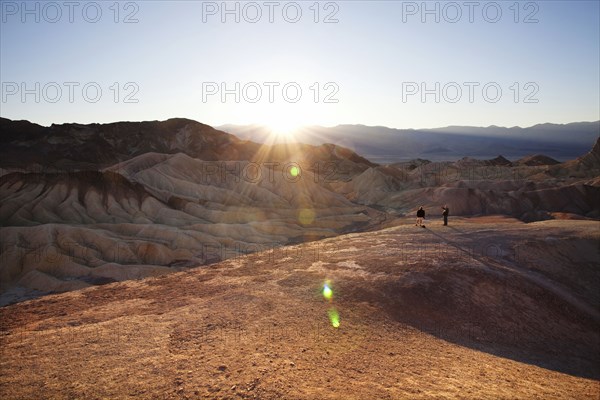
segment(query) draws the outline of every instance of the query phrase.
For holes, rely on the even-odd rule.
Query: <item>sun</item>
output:
[[[300,103],[277,103],[260,106],[253,110],[252,119],[254,123],[263,127],[264,129],[263,133],[269,134],[266,140],[268,144],[281,143],[294,143],[302,140],[306,126],[311,123],[306,120],[307,116],[312,115],[312,109],[305,105]]]
[[[265,124],[269,130],[275,142],[291,142],[295,141],[296,135],[299,131],[302,124],[296,119],[285,114],[283,114],[276,116],[272,116]]]
[[[305,114],[301,112],[292,113],[290,110],[284,108],[282,109],[270,110],[271,112],[265,116],[263,125],[268,129],[274,142],[294,142],[298,139],[297,137],[301,129],[304,125],[298,116]]]

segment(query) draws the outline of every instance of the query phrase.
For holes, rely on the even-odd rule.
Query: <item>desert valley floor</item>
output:
[[[398,219],[382,230],[350,234],[239,257],[170,275],[116,283],[58,294],[0,308],[1,331],[0,392],[2,399],[31,398],[129,398],[184,399],[207,398],[313,399],[318,398],[375,399],[431,398],[550,399],[597,399],[600,395],[600,306],[598,259],[599,221],[555,220],[525,223],[508,217],[453,218],[448,228],[433,220],[423,229],[414,226],[412,219]],[[327,282],[333,291],[331,299],[323,297],[323,285]]]

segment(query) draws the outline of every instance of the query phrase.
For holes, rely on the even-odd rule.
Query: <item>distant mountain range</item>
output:
[[[183,153],[193,158],[208,161],[250,161],[254,162],[271,161],[287,161],[313,163],[317,160],[324,162],[337,162],[346,160],[356,166],[361,172],[374,164],[352,152],[332,144],[315,146],[301,143],[292,149],[283,144],[267,146],[248,140],[242,140],[237,137],[196,121],[182,118],[174,118],[163,121],[119,122],[104,124],[80,124],[74,123],[56,124],[46,127],[27,121],[14,121],[0,117],[0,168],[11,170],[43,171],[48,172],[60,171],[93,170],[105,168],[147,153],[172,154]]]
[[[466,156],[482,158],[491,158],[501,154],[512,161],[529,155],[542,153],[560,161],[576,158],[586,153],[600,135],[600,121],[563,124],[544,123],[525,128],[517,127],[508,128],[495,126],[483,127],[455,126],[430,129],[396,129],[379,126],[349,125],[340,125],[333,127],[312,126],[303,128],[296,136],[297,141],[310,144],[334,143],[349,148],[376,163],[390,163],[420,158],[436,161],[454,161]],[[217,128],[241,138],[263,143],[268,142],[272,137],[272,132],[268,127],[257,125],[224,125]]]
[[[552,219],[600,219],[600,138],[593,147],[582,145],[594,134],[592,125],[568,125],[571,130],[548,127],[526,131],[489,128],[487,137],[471,127],[463,133],[428,131],[401,131],[378,127],[348,126],[311,129],[312,139],[317,143],[317,136],[327,144],[262,144],[240,138],[196,121],[179,118],[164,121],[122,122],[103,124],[54,124],[48,127],[0,118],[0,278],[0,305],[47,293],[67,291],[121,280],[154,276],[281,246],[334,237],[339,234],[379,229],[423,206],[429,215],[439,215],[440,205],[448,204],[453,216],[507,215],[527,222]],[[401,154],[411,161],[380,165],[339,144],[361,149],[367,154]],[[574,149],[581,144],[583,156],[561,163],[547,155],[558,156],[548,149],[561,149]],[[475,158],[469,155],[481,149],[506,156]],[[514,142],[527,156],[512,162]],[[459,161],[435,161],[436,154],[451,158],[458,153]]]

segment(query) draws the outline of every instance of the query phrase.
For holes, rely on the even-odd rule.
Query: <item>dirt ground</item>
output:
[[[58,398],[239,399],[408,399],[431,398],[498,399],[598,399],[600,395],[600,309],[599,222],[559,220],[525,224],[509,218],[488,217],[467,219],[451,218],[449,227],[441,227],[441,221],[427,221],[427,228],[416,228],[412,220],[397,220],[394,226],[380,231],[352,234],[258,253],[179,273],[144,280],[116,283],[27,301],[0,309],[0,395],[2,399]],[[331,298],[324,297],[324,283],[333,290]]]

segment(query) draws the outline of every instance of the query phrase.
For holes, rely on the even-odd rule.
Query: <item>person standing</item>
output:
[[[444,221],[443,225],[446,226],[448,225],[448,221],[449,209],[446,204],[442,207],[443,213],[442,212],[443,217],[443,221]]]
[[[420,226],[424,228],[425,228],[425,225],[423,225],[423,220],[425,217],[425,211],[422,206],[418,208],[416,222],[415,226]]]

